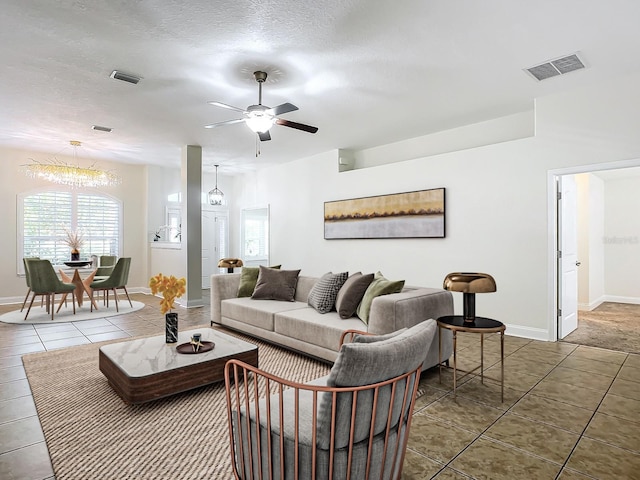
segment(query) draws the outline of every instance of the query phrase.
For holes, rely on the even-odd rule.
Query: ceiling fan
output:
[[[254,76],[259,86],[259,100],[257,105],[251,105],[244,109],[225,104],[220,102],[212,101],[207,103],[212,105],[240,112],[243,114],[243,118],[236,119],[205,125],[205,128],[213,128],[236,123],[245,122],[252,131],[258,134],[259,140],[264,141],[271,140],[269,129],[275,124],[284,126],[315,134],[319,128],[279,118],[278,115],[298,110],[298,107],[290,103],[284,103],[272,108],[262,105],[262,85],[265,81],[267,77],[267,73],[263,71],[255,71]]]

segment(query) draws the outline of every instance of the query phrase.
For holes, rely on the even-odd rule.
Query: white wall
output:
[[[549,212],[552,205],[548,184],[549,170],[640,158],[640,98],[636,93],[638,80],[636,76],[594,88],[538,99],[536,103],[536,137],[373,167],[338,173],[337,150],[283,165],[263,169],[235,183],[240,206],[270,203],[272,235],[271,261],[287,268],[301,268],[305,274],[318,275],[330,270],[369,271],[381,270],[390,279],[404,279],[410,284],[440,287],[447,273],[460,270],[488,272],[497,280],[498,292],[477,296],[478,314],[500,319],[508,325],[507,333],[553,339],[553,279]],[[401,192],[438,187],[446,187],[446,239],[323,240],[323,201]],[[402,142],[395,145],[398,157],[406,159]],[[454,294],[457,312],[461,311],[461,296]]]
[[[14,301],[22,301],[26,292],[26,285],[23,277],[17,276],[17,262],[21,262],[22,253],[17,251],[17,194],[52,185],[48,182],[24,176],[21,165],[30,163],[30,158],[45,161],[52,156],[39,152],[0,147],[0,156],[2,163],[2,175],[0,175],[0,201],[3,207],[0,211],[0,223],[2,227],[2,250],[6,253],[0,256],[0,298],[3,302]],[[132,257],[129,285],[133,288],[147,284],[147,265],[148,259],[146,246],[147,218],[147,176],[145,167],[78,157],[77,162],[82,166],[88,166],[95,163],[99,167],[113,171],[122,177],[122,184],[103,190],[123,203],[123,239],[121,256]],[[72,162],[77,161],[59,156],[60,160]]]
[[[640,269],[640,207],[640,177],[606,180],[604,188],[606,200],[605,205],[605,231],[603,236],[606,265],[604,275],[607,300],[634,303],[640,303],[640,282],[637,274]]]
[[[578,260],[581,264],[578,269],[578,307],[583,310],[592,310],[601,304],[605,299],[604,278],[605,260],[603,243],[604,229],[604,183],[602,179],[592,174],[586,173],[575,176],[578,188]]]
[[[604,184],[603,180],[593,174],[589,174],[589,187],[588,206],[590,219],[588,233],[590,239],[588,252],[589,266],[588,274],[589,276],[588,303],[589,309],[595,308],[605,300],[605,279],[606,257],[603,242],[603,238],[605,234],[605,205]]]

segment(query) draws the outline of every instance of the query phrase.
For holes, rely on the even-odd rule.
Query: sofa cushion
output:
[[[297,281],[300,270],[282,270],[274,269],[262,266],[259,266],[259,273],[255,289],[251,297],[253,299],[265,299],[287,301],[294,302]]]
[[[313,287],[308,297],[308,304],[317,311],[323,314],[329,312],[334,308],[338,292],[347,279],[348,277],[348,272],[344,272],[335,274],[328,272],[321,277]]]
[[[360,271],[351,275],[340,289],[336,298],[336,309],[340,317],[344,319],[352,317],[356,312],[356,310],[362,299],[366,290],[374,278],[374,274],[369,274],[363,275]]]
[[[241,271],[240,284],[238,288],[236,297],[249,297],[253,294],[257,281],[259,273],[259,267],[243,267]],[[270,266],[269,268],[280,269],[281,265]]]
[[[357,318],[341,320],[336,312],[331,312],[321,315],[312,308],[307,306],[306,308],[279,312],[274,316],[274,332],[307,343],[335,351],[339,350],[341,336],[345,329],[354,329],[363,330],[364,324]]]
[[[369,314],[371,309],[371,305],[375,297],[383,295],[401,292],[404,286],[405,280],[395,281],[391,281],[387,279],[378,271],[373,280],[367,288],[361,301],[357,308],[356,312],[358,316],[363,322],[368,323]]]
[[[266,300],[256,301],[250,298],[240,298],[226,299],[221,302],[221,316],[227,318],[240,321],[246,324],[270,331],[274,331],[274,314],[280,312],[303,308],[306,309],[310,308],[304,303],[300,302],[285,302],[273,300]]]

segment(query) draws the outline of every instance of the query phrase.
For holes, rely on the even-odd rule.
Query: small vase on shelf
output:
[[[71,261],[79,261],[80,259],[80,254],[79,250],[75,249],[72,249],[71,252]]]
[[[165,334],[165,339],[166,343],[177,343],[178,339],[178,312],[169,312],[165,314],[166,329]]]

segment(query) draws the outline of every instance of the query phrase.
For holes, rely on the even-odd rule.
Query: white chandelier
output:
[[[74,188],[115,186],[121,183],[121,178],[114,173],[96,168],[92,165],[88,167],[79,167],[76,160],[76,165],[71,165],[65,162],[59,160],[55,159],[47,162],[40,162],[32,159],[32,164],[24,165],[26,174],[33,178],[38,178]],[[77,147],[81,146],[81,142],[73,140],[69,142],[74,148],[74,158],[77,158]]]

